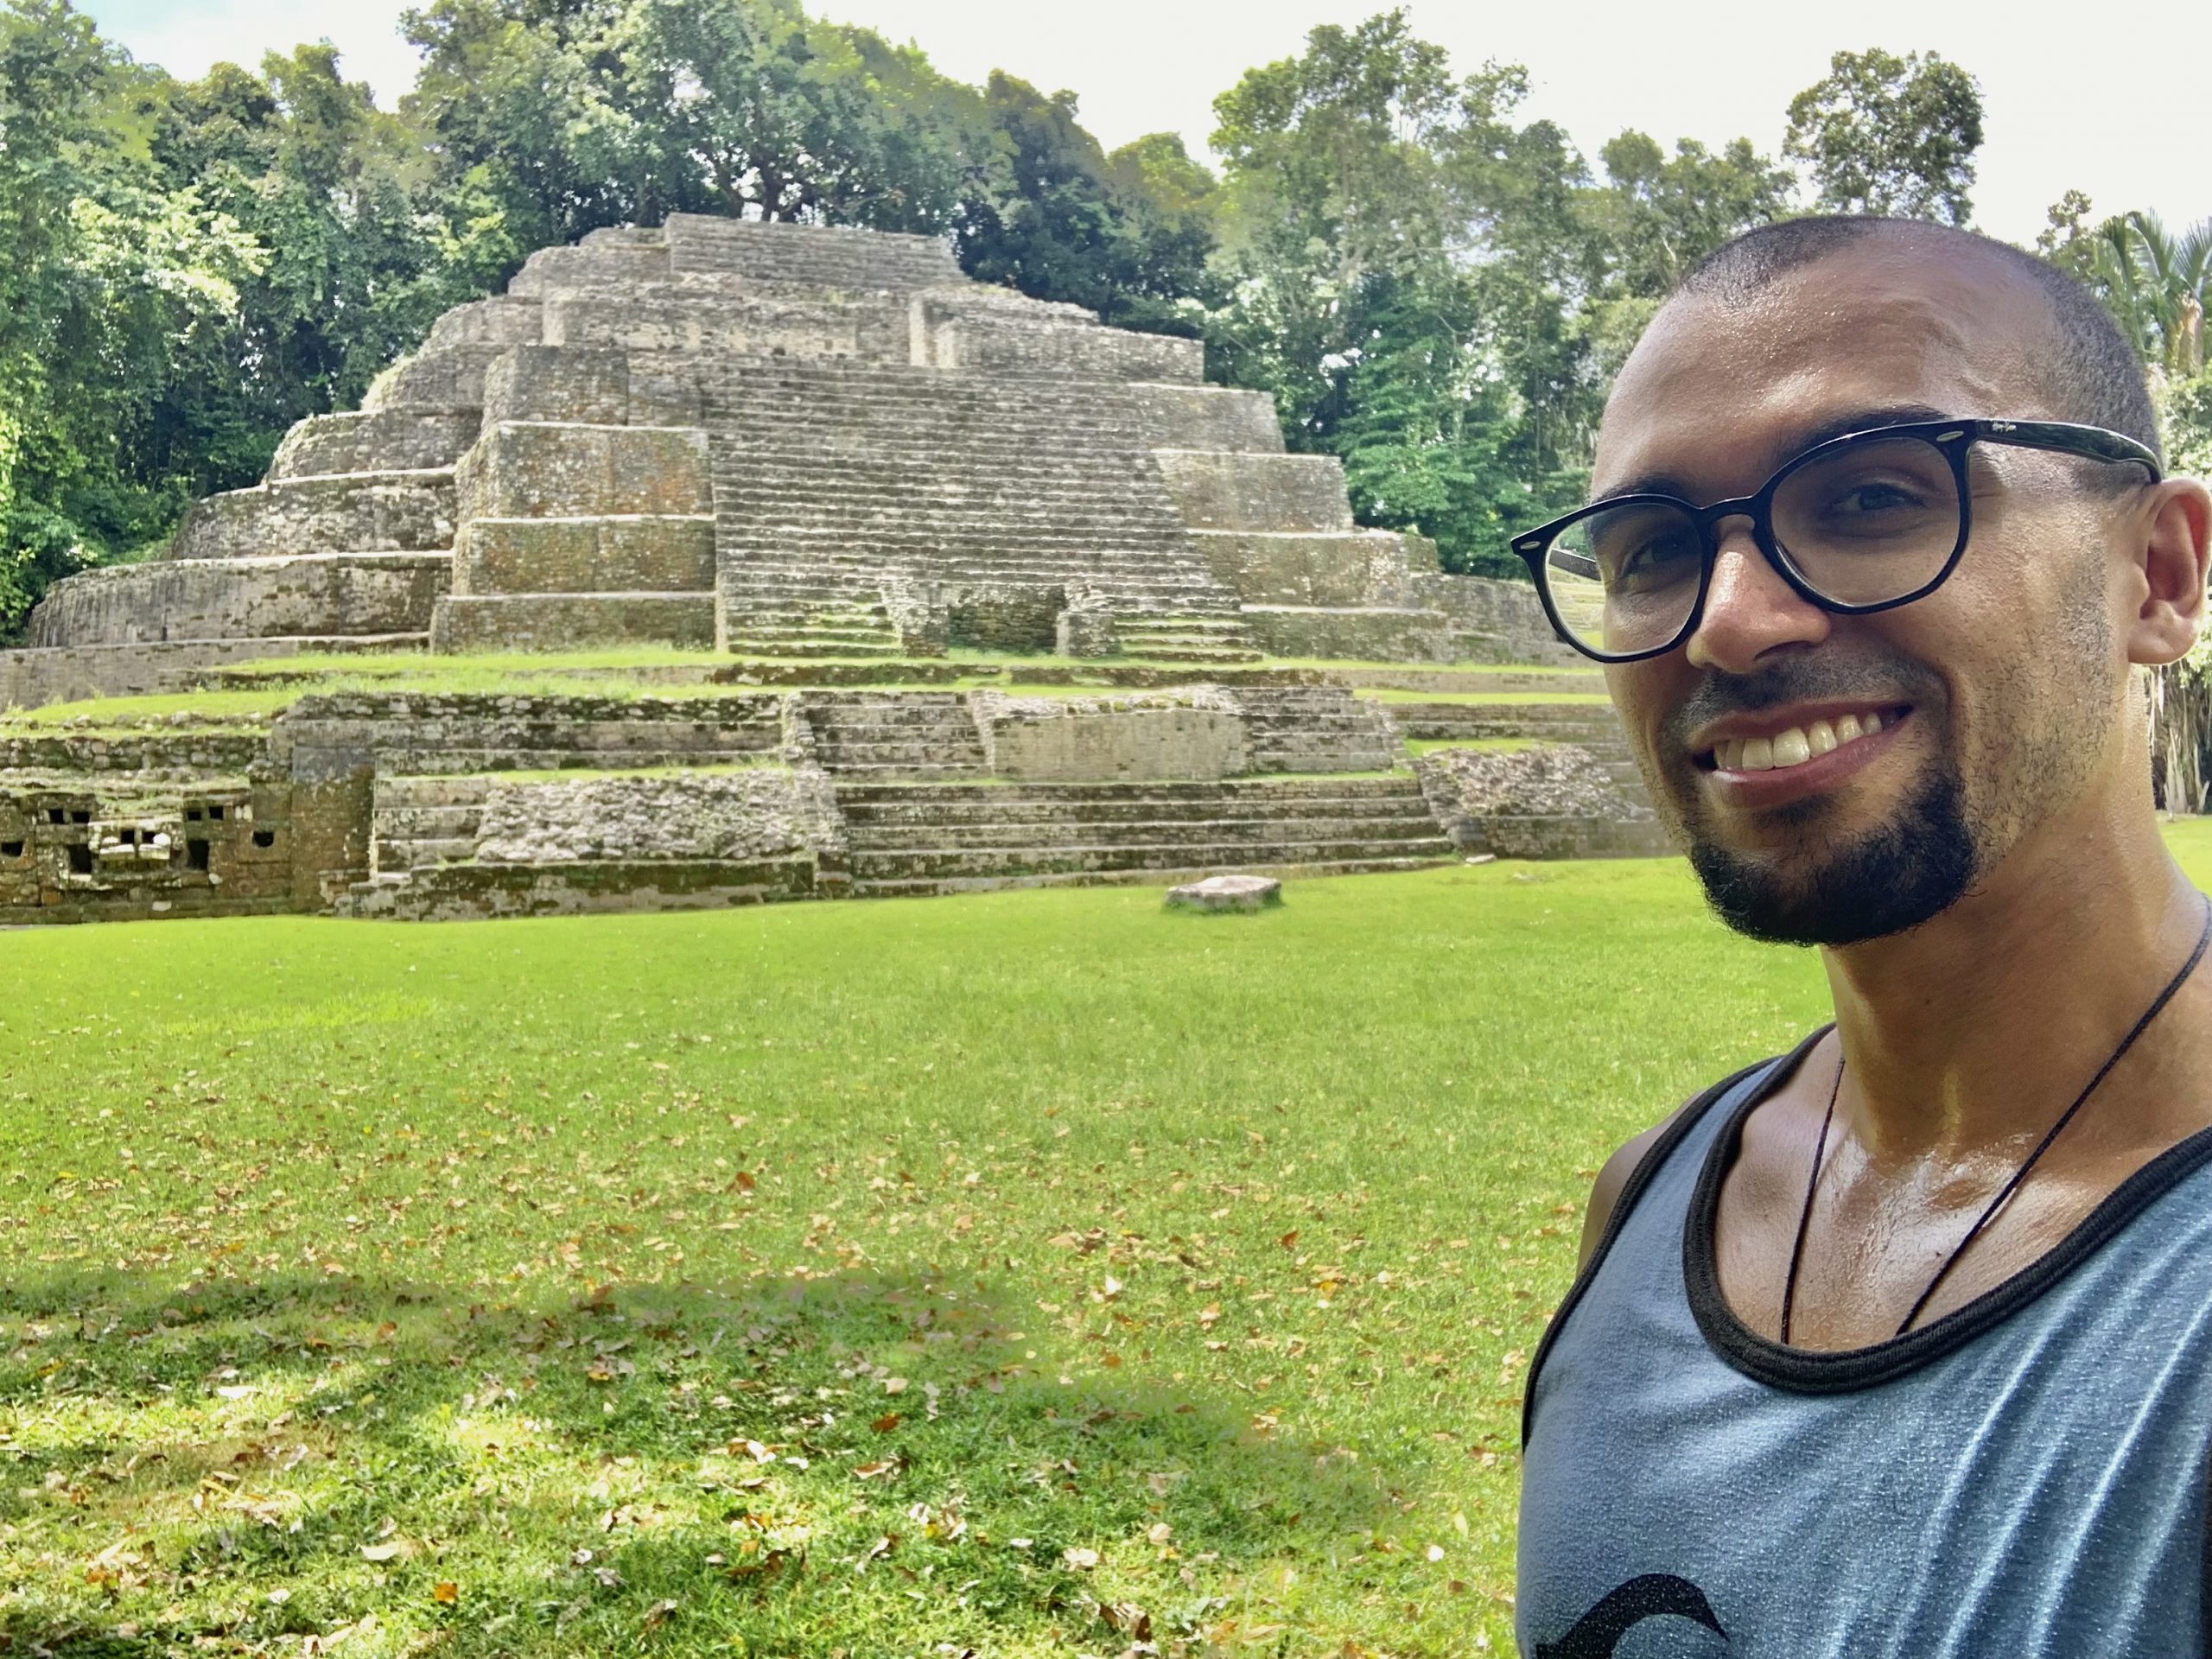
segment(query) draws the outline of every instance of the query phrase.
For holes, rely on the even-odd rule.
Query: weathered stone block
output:
[[[1414,601],[1417,587],[1408,555],[1414,539],[1387,531],[1193,531],[1192,537],[1217,577],[1233,588],[1246,604],[1335,607],[1407,607]]]
[[[1280,454],[1284,453],[1283,435],[1272,395],[1205,385],[1140,384],[1129,387],[1149,442],[1159,448],[1234,453]]]
[[[711,591],[715,584],[715,520],[709,516],[542,519],[478,518],[465,524],[454,563],[454,591],[465,594]]]
[[[434,601],[448,586],[452,561],[440,553],[323,554],[277,559],[168,561],[94,570],[55,583],[32,618],[31,643],[37,646],[76,646],[189,640],[416,634],[428,632]]]
[[[1192,530],[1350,531],[1353,524],[1340,461],[1330,456],[1236,454],[1162,449],[1158,455],[1170,493]]]
[[[443,314],[434,326],[423,350],[427,353],[454,347],[489,346],[505,348],[543,340],[543,310],[536,301],[524,298],[497,296],[456,308]]]
[[[1170,888],[1166,902],[1169,907],[1210,912],[1255,912],[1282,904],[1282,883],[1279,879],[1251,875],[1230,874],[1210,877],[1200,881]]]
[[[637,285],[666,281],[670,274],[670,254],[665,244],[626,244],[588,240],[582,245],[550,247],[533,253],[509,284],[509,296],[540,300],[621,290]]]
[[[455,519],[454,481],[451,473],[423,471],[284,480],[205,499],[190,507],[164,556],[168,560],[255,558],[359,551],[446,550],[451,547]]]
[[[489,429],[459,468],[460,512],[465,519],[712,514],[713,499],[707,435],[697,429],[508,422]]]
[[[888,361],[905,355],[904,309],[882,302],[839,302],[824,296],[788,300],[741,294],[704,302],[665,298],[561,299],[546,305],[545,342],[551,345],[611,347],[655,353],[860,357]]]
[[[1456,649],[1451,622],[1440,612],[1424,609],[1357,608],[1340,609],[1295,607],[1245,606],[1240,613],[1261,648],[1271,655],[1310,657],[1370,662],[1452,660]]]
[[[630,367],[628,353],[619,348],[524,345],[513,348],[494,362],[485,375],[484,426],[492,428],[508,422],[569,422],[620,426],[630,423]]]
[[[205,671],[270,657],[350,648],[365,641],[324,636],[302,639],[239,639],[57,647],[0,652],[0,708],[33,709],[50,703],[90,698],[131,696],[186,689]],[[422,635],[376,642],[397,646],[421,643]]]
[[[475,440],[480,424],[471,413],[389,410],[313,416],[295,425],[277,450],[267,478],[271,482],[313,477],[451,468]]]
[[[481,410],[486,372],[493,363],[512,347],[499,345],[472,345],[424,351],[393,365],[372,382],[362,402],[365,411],[400,410],[474,414]]]
[[[764,281],[812,284],[849,289],[912,289],[966,280],[944,238],[889,234],[846,228],[759,223],[701,215],[675,214],[664,228],[673,270],[736,276]]]
[[[1109,782],[1122,780],[1211,780],[1236,776],[1252,769],[1248,728],[1228,698],[1199,691],[1186,698],[1020,699],[980,692],[976,702],[991,769],[1002,779],[1037,782]]]
[[[1071,380],[1150,382],[1198,385],[1204,378],[1205,349],[1201,341],[1106,328],[1087,312],[1061,318],[1037,308],[1041,315],[1023,315],[999,303],[978,304],[963,296],[950,301],[932,298],[916,310],[915,359],[939,368],[982,374],[1063,377]]]
[[[834,798],[818,773],[805,777],[781,768],[726,772],[699,772],[665,776],[599,775],[578,779],[503,785],[494,775],[476,833],[475,857],[486,862],[538,864],[580,861],[678,860],[753,860],[780,854],[830,850],[842,844]]]
[[[685,649],[710,650],[715,642],[715,602],[713,594],[599,594],[450,596],[437,602],[431,630],[431,649],[437,652],[563,651],[623,644],[664,644]]]

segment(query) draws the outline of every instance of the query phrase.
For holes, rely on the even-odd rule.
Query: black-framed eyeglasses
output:
[[[1960,563],[1972,528],[1967,454],[1975,442],[2027,448],[2143,467],[2155,483],[2163,476],[2155,453],[2132,437],[2082,423],[1972,419],[1900,423],[1847,435],[1814,446],[1786,463],[1753,495],[1700,505],[1666,494],[1635,493],[1602,499],[1516,537],[1511,546],[1528,563],[1547,613],[1562,639],[1596,661],[1621,664],[1661,655],[1688,639],[1701,616],[1719,547],[1719,524],[1729,517],[1748,517],[1756,544],[1770,565],[1802,597],[1834,613],[1869,614],[1910,604],[1938,588]]]

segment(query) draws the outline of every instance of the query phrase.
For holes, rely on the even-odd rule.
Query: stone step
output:
[[[1157,885],[1215,874],[1243,873],[1287,875],[1313,879],[1345,875],[1413,872],[1459,860],[1456,848],[1448,855],[1414,857],[1377,857],[1325,861],[1164,864],[1128,870],[1091,870],[985,875],[979,877],[925,877],[855,879],[849,889],[853,897],[876,899],[937,897],[963,893],[1071,887]]]
[[[877,782],[952,783],[988,778],[990,769],[980,760],[971,763],[932,760],[924,757],[905,761],[855,762],[849,759],[823,756],[818,763],[836,779],[861,779]]]
[[[886,837],[905,837],[940,829],[984,830],[1017,833],[1026,826],[1147,824],[1178,825],[1201,822],[1253,824],[1290,822],[1376,823],[1410,823],[1436,832],[1426,800],[1417,792],[1405,799],[1378,801],[1369,797],[1311,798],[1274,804],[1245,801],[1202,802],[1152,799],[1078,803],[1007,802],[1003,803],[912,801],[894,806],[884,802],[861,803],[849,798],[866,784],[840,783],[837,792],[852,834],[878,845],[889,844]],[[1001,785],[984,785],[994,793],[1013,792]]]
[[[1120,870],[1158,870],[1261,864],[1299,865],[1364,860],[1378,857],[1443,860],[1458,856],[1452,843],[1439,836],[1425,842],[1312,842],[1260,840],[1245,842],[1214,842],[1195,833],[1187,839],[1143,844],[994,849],[928,849],[895,852],[855,851],[849,862],[855,883],[902,880],[991,877],[1044,874],[1086,874]]]
[[[1177,822],[1213,817],[1255,821],[1288,817],[1370,819],[1428,817],[1429,809],[1416,781],[1410,778],[1389,779],[1300,780],[1306,787],[1254,781],[1243,785],[993,785],[963,790],[875,789],[867,785],[841,785],[837,792],[841,807],[855,829],[877,823],[1008,823],[1060,822],[1082,819]]]
[[[755,635],[734,630],[727,638],[721,649],[732,654],[786,658],[895,658],[906,654],[902,645],[890,644],[872,645],[823,645],[805,639]]]
[[[937,805],[950,804],[962,795],[976,802],[1000,803],[1121,802],[1211,803],[1228,801],[1272,803],[1305,799],[1402,798],[1427,808],[1417,779],[1406,773],[1382,778],[1241,779],[1204,781],[1130,781],[1069,784],[1009,782],[982,791],[950,791],[942,795],[904,790],[841,789],[839,800],[849,806],[921,799]]]
[[[1440,836],[1439,826],[1431,817],[1371,819],[1320,817],[1231,819],[1101,819],[1088,817],[1064,822],[1033,821],[1014,825],[993,823],[913,824],[895,836],[854,833],[849,844],[855,860],[880,853],[905,854],[918,848],[966,853],[1014,852],[1067,848],[1104,849],[1178,843],[1194,838],[1225,845],[1253,842],[1433,842]]]

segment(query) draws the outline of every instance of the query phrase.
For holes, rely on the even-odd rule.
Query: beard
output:
[[[1748,937],[1768,943],[1840,946],[1904,931],[1939,916],[1967,893],[1981,868],[1980,853],[1965,808],[1963,785],[1955,771],[1947,766],[1933,772],[1890,822],[1850,843],[1822,849],[1816,861],[1795,872],[1778,870],[1770,861],[1744,856],[1691,831],[1689,859],[1713,910],[1728,926]],[[1816,834],[1817,810],[1804,814],[1804,829]]]
[[[1833,804],[1817,798],[1770,812],[1765,822],[1794,844],[1787,849],[1749,855],[1720,843],[1704,820],[1698,779],[1680,774],[1665,780],[1676,829],[1713,909],[1731,929],[1763,942],[1839,947],[1904,931],[1932,919],[1963,898],[1986,864],[1988,835],[1970,811],[1961,769],[1951,744],[1943,741],[1926,772],[1884,823],[1845,840],[1827,827]],[[1948,699],[1939,677],[1924,664],[1889,653],[1871,660],[1857,653],[1783,663],[1750,676],[1714,675],[1672,715],[1669,747],[1681,754],[1687,734],[1702,722],[1730,713],[1831,698],[1911,704],[1924,732],[1941,733]]]

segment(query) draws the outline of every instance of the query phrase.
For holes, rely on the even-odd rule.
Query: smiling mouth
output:
[[[1802,766],[1875,735],[1910,714],[1910,706],[1892,704],[1813,721],[1766,735],[1724,739],[1694,756],[1696,765],[1703,771],[1747,773],[1789,770]]]

